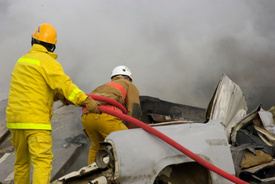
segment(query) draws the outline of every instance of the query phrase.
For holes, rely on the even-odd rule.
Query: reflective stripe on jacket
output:
[[[86,98],[86,94],[79,89],[64,72],[62,66],[56,61],[57,55],[47,51],[45,47],[44,47],[35,43],[29,52],[18,60],[11,75],[10,90],[8,100],[8,105],[6,112],[7,127],[11,129],[40,129],[51,130],[51,125],[50,120],[52,116],[52,105],[55,94],[58,92],[65,96],[70,101],[77,105],[81,105]]]
[[[107,85],[108,85],[112,86],[116,88],[120,91],[122,96],[123,96],[124,104],[125,102],[125,98],[126,100],[127,93],[123,86],[118,83],[111,82],[106,84]]]

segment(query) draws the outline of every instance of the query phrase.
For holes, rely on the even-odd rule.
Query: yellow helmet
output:
[[[36,29],[32,36],[34,39],[44,42],[52,44],[56,44],[57,42],[57,34],[55,28],[51,25],[46,23],[42,23],[44,24],[39,25]]]

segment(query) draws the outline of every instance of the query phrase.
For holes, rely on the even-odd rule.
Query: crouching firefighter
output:
[[[89,94],[103,96],[115,100],[124,106],[128,112],[127,111],[127,115],[131,116],[137,119],[141,119],[141,109],[140,105],[139,92],[135,85],[132,82],[133,78],[130,69],[125,66],[118,66],[113,69],[111,76],[111,82],[105,84],[98,87]],[[89,138],[91,142],[91,146],[89,152],[88,164],[94,163],[96,153],[100,147],[100,142],[103,142],[106,137],[111,133],[116,131],[125,130],[129,128],[135,128],[134,125],[129,124],[125,121],[125,125],[122,120],[116,117],[103,113],[102,114],[90,113],[84,108],[83,108],[81,121],[85,132]],[[100,101],[96,101],[100,105],[122,113],[122,111],[118,108]]]

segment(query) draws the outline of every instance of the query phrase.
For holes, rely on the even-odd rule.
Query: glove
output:
[[[98,106],[95,100],[94,101],[91,97],[87,97],[83,103],[82,105],[86,107],[89,112],[94,113],[98,113],[98,114],[102,113],[98,108]]]

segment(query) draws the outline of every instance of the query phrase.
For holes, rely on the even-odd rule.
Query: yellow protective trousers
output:
[[[122,130],[126,130],[128,128],[123,124],[122,120],[116,117],[109,115],[105,113],[100,114],[88,113],[89,114],[84,114],[81,119],[84,129],[86,132],[92,144],[91,145],[89,152],[88,164],[90,164],[94,162],[96,153],[99,149],[100,148],[100,144],[99,143],[104,141],[104,140],[109,134],[113,132]]]
[[[10,139],[12,143],[15,148],[15,157],[16,157],[14,165],[14,184],[31,184],[30,178],[30,174],[31,164],[33,165],[33,175],[32,184],[49,184],[50,182],[52,166],[51,164],[53,160],[52,145],[52,138],[50,130],[33,130],[27,129],[29,130],[19,129],[10,129],[12,137]]]

